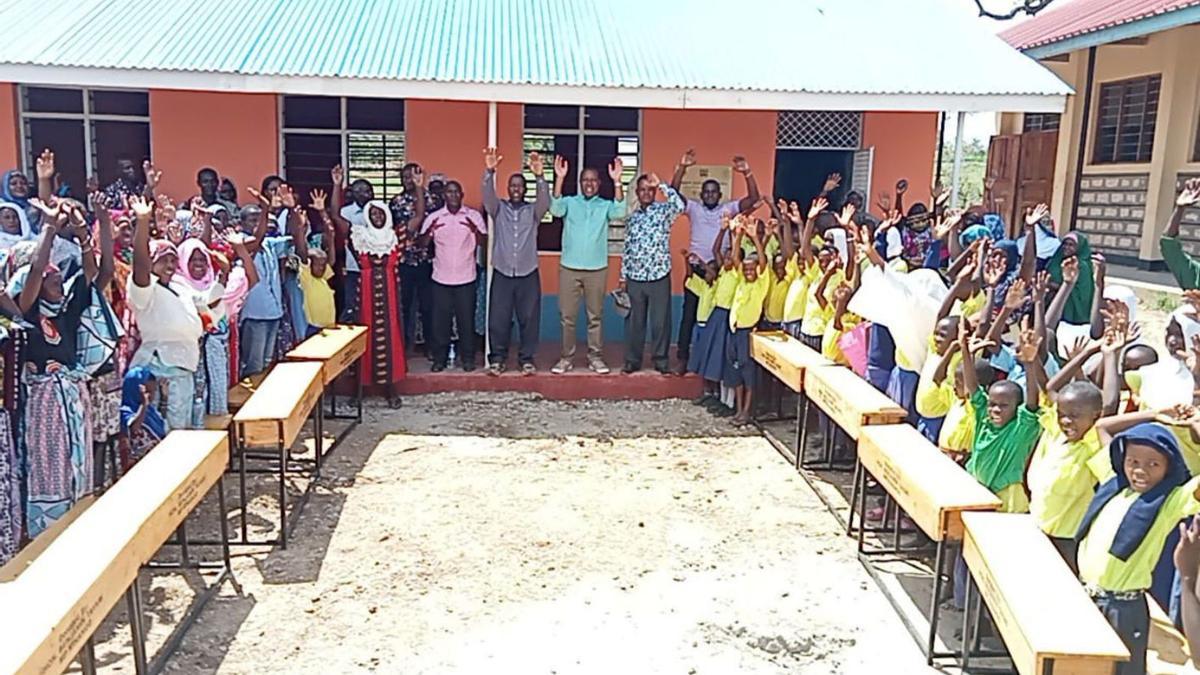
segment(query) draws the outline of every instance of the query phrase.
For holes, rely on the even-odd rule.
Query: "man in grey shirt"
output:
[[[543,163],[538,153],[530,153],[527,166],[536,178],[536,198],[532,204],[525,200],[527,182],[522,172],[512,173],[507,182],[507,200],[501,201],[498,197],[495,184],[496,169],[502,158],[494,147],[484,150],[485,170],[482,181],[483,202],[486,211],[493,221],[492,231],[494,239],[492,248],[493,274],[490,289],[488,329],[490,342],[487,374],[497,376],[505,370],[511,338],[511,328],[514,314],[520,331],[518,359],[522,372],[528,376],[536,372],[534,357],[538,341],[541,293],[538,268],[537,239],[538,228],[550,205],[549,187],[543,176]]]

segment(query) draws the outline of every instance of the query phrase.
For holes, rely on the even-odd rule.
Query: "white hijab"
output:
[[[20,233],[16,234],[0,231],[0,249],[7,249],[19,242],[33,239],[34,238],[27,215],[22,207],[10,202],[0,202],[0,210],[5,209],[10,209],[16,213],[20,223]]]
[[[393,224],[391,212],[385,203],[379,200],[372,200],[366,204],[363,210],[363,218],[365,224],[355,224],[351,227],[350,238],[355,250],[359,253],[375,256],[386,256],[396,249],[399,243]],[[385,217],[384,226],[376,227],[371,223],[370,212],[373,208],[381,211]]]

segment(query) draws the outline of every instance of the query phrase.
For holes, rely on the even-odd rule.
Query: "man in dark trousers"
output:
[[[490,343],[488,375],[500,375],[506,369],[514,315],[520,331],[518,361],[523,374],[531,375],[537,371],[534,358],[538,342],[541,294],[537,250],[538,228],[550,205],[549,185],[543,176],[543,162],[538,153],[530,153],[527,166],[536,179],[536,195],[533,203],[526,201],[526,179],[521,172],[512,173],[507,179],[507,200],[499,200],[496,188],[496,169],[503,158],[494,147],[484,150],[485,170],[482,181],[482,191],[485,210],[492,219],[494,240],[492,246],[493,275],[490,288],[488,328]]]

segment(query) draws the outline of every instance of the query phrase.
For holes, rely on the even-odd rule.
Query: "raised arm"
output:
[[[968,393],[968,397],[980,388],[974,365],[974,352],[971,341],[972,340],[969,323],[964,316],[959,321],[958,341],[959,351],[962,355],[963,387]]]
[[[101,191],[95,191],[89,197],[89,203],[96,216],[98,245],[100,249],[100,262],[96,283],[98,287],[105,288],[112,282],[115,273],[114,248],[114,233],[107,199]]]
[[[670,184],[672,188],[679,190],[686,172],[696,161],[694,148],[688,148],[685,152],[676,166]]]
[[[54,241],[63,219],[60,209],[61,202],[50,209],[42,209],[45,216],[37,250],[27,275],[26,281],[17,300],[17,304],[21,314],[26,314],[35,306],[39,298],[45,269],[49,263]]]
[[[972,284],[975,271],[975,264],[972,262],[959,271],[954,283],[944,299],[938,313],[937,319],[940,320],[949,316],[955,302],[968,291]]]
[[[535,178],[534,222],[539,224],[550,208],[551,202],[549,187],[544,177],[544,167],[543,160],[540,154],[536,152],[530,152],[527,167]]]
[[[1094,294],[1092,300],[1092,308],[1090,320],[1090,335],[1092,339],[1099,339],[1103,334],[1105,326],[1103,316],[1106,269],[1106,262],[1101,254],[1093,254]]]
[[[556,155],[554,159],[553,168],[555,178],[552,195],[554,200],[560,200],[563,196],[563,185],[569,169],[567,160],[560,155]],[[556,217],[562,217],[566,215],[565,207],[559,212],[559,207],[552,203],[551,210],[552,214]]]
[[[621,179],[621,175],[623,171],[623,163],[620,157],[615,157],[608,167],[608,173],[614,185],[614,202],[622,204],[622,216],[624,210],[623,205],[625,197],[624,186]]]
[[[63,211],[68,217],[67,225],[81,250],[81,261],[84,278],[90,283],[98,282],[99,268],[92,234],[86,220],[86,215],[82,207],[74,203],[63,203]],[[111,248],[108,254],[111,255]]]
[[[56,171],[55,156],[52,150],[46,147],[36,159],[36,164],[37,196],[44,201],[49,202],[54,196],[53,181]]]
[[[735,267],[740,269],[744,259],[744,255],[742,249],[742,245],[745,235],[747,225],[738,218],[733,226],[734,238],[731,248],[731,254]]]
[[[1166,228],[1161,236],[1168,238],[1178,238],[1180,226],[1187,209],[1200,203],[1200,178],[1192,178],[1187,180],[1183,188],[1177,197],[1174,210]],[[40,170],[39,172],[39,184],[40,182]]]
[[[722,213],[721,220],[721,225],[713,244],[713,252],[714,260],[720,265],[724,263],[723,245],[726,234],[730,229],[731,223],[729,216]]]
[[[944,382],[948,374],[949,367],[955,356],[960,353],[961,349],[960,343],[956,341],[951,344],[945,353],[940,358],[932,377],[934,383],[940,385]],[[964,360],[964,369],[968,366]]]
[[[734,171],[741,174],[746,182],[747,194],[738,201],[739,213],[748,213],[754,210],[761,198],[760,190],[755,177],[749,165],[744,156],[739,155],[735,155],[732,160],[733,167]]]
[[[295,193],[289,185],[283,183],[278,190],[286,210],[286,222],[293,241],[295,252],[302,262],[308,260],[308,245],[309,221],[306,209],[298,203]]]
[[[822,186],[819,196],[827,198],[830,194],[840,186],[842,179],[841,173],[834,172],[827,176]]]
[[[1178,238],[1181,223],[1187,209],[1200,203],[1200,179],[1194,178],[1188,180],[1176,200],[1176,205],[1171,218],[1160,239],[1160,248],[1164,261],[1180,286],[1186,290],[1200,288],[1200,261],[1186,252]]]
[[[1132,331],[1129,324],[1115,323],[1106,333],[1102,347],[1103,359],[1102,387],[1103,415],[1114,415],[1119,407],[1121,386],[1120,365],[1120,356],[1126,346],[1136,338],[1136,331]]]
[[[1036,269],[1036,232],[1037,224],[1050,212],[1046,204],[1039,204],[1026,213],[1024,233],[1026,238],[1021,257],[1020,276],[1028,283],[1032,282],[1034,273]]]
[[[814,259],[811,242],[815,231],[815,223],[816,217],[828,207],[828,200],[823,197],[818,197],[813,202],[809,209],[805,223],[804,228],[799,246],[802,253],[803,262],[806,266],[812,263]]]
[[[1092,342],[1071,357],[1054,376],[1050,378],[1046,388],[1049,397],[1054,401],[1061,389],[1076,378],[1082,371],[1084,364],[1096,354],[1101,352],[1102,347],[1101,343]]]
[[[757,263],[759,274],[765,274],[770,265],[765,253],[763,238],[757,233],[757,227],[748,224],[747,229],[749,230],[751,239],[755,245],[757,256]]]
[[[895,203],[895,210],[902,214],[904,213],[903,198],[908,188],[908,181],[905,179],[900,179],[895,186],[895,195],[894,199]]]
[[[1180,601],[1180,610],[1184,632],[1191,655],[1200,655],[1200,600],[1197,595],[1197,579],[1200,572],[1200,519],[1193,519],[1191,523],[1179,523],[1180,539],[1175,549],[1173,557],[1180,579],[1181,590]]]
[[[495,147],[489,147],[484,150],[485,171],[483,175],[481,188],[484,210],[494,219],[498,212],[500,201],[497,194],[495,185],[498,165],[503,159]]]
[[[780,199],[776,205],[772,205],[772,216],[778,225],[781,232],[781,241],[782,251],[785,261],[791,261],[796,252],[795,242],[793,234],[793,222],[783,214],[787,209],[787,205],[785,201]]]
[[[1016,358],[1026,369],[1025,405],[1028,410],[1035,411],[1039,409],[1040,381],[1044,373],[1041,362],[1040,349],[1042,338],[1033,327],[1031,320],[1027,317],[1024,325],[1018,336],[1016,348]],[[964,371],[968,369],[964,365]]]

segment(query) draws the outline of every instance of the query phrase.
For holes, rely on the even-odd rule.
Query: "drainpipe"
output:
[[[487,359],[490,352],[490,316],[492,309],[490,302],[490,293],[493,277],[493,256],[495,237],[495,224],[494,219],[489,226],[489,235],[487,239],[486,272],[486,286],[484,295],[485,311],[485,320],[484,333],[485,339],[483,361],[485,369],[488,364]],[[488,114],[487,147],[498,147],[497,103],[491,100],[488,105]],[[524,158],[517,158],[517,165],[521,167]],[[489,218],[485,212],[484,217]],[[497,176],[493,176],[494,181]]]
[[[963,148],[962,145],[966,115],[966,111],[959,111],[957,115],[957,122],[953,155],[953,160],[951,182],[951,192],[949,204],[954,207],[958,206],[960,176],[961,172]]]
[[[1069,230],[1075,230],[1082,183],[1082,173],[1085,162],[1085,157],[1093,93],[1093,87],[1095,71],[1095,60],[1097,47],[1093,46],[1088,49],[1088,59],[1085,80],[1082,113],[1079,129],[1078,150],[1075,167],[1075,176],[1072,201],[1070,209]]]
[[[936,177],[935,181],[940,181],[943,170],[943,159],[945,139],[945,129],[946,113],[943,111],[939,113],[939,123],[938,142],[936,158]]]

